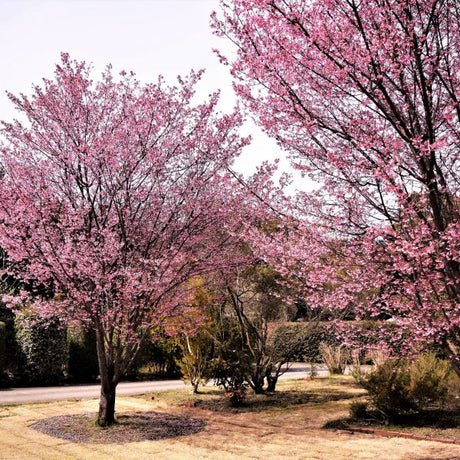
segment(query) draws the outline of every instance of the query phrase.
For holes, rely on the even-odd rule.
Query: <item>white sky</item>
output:
[[[217,89],[221,89],[221,111],[230,112],[235,104],[230,75],[227,68],[220,64],[212,48],[228,49],[229,43],[214,36],[209,26],[211,12],[218,9],[218,0],[0,0],[0,60],[2,68],[0,74],[0,120],[11,120],[16,115],[4,91],[31,94],[31,84],[40,83],[42,77],[51,77],[62,51],[69,53],[72,58],[94,63],[94,80],[108,63],[113,64],[114,71],[133,70],[142,82],[155,81],[158,74],[162,74],[170,84],[175,84],[177,75],[185,75],[191,70],[205,68],[206,72],[198,88],[198,95],[203,97]],[[284,156],[275,143],[258,130],[251,122],[244,129],[245,134],[250,132],[254,138],[252,145],[247,147],[243,155],[237,162],[237,169],[246,174],[253,172],[256,165],[262,161]],[[282,160],[282,169],[288,169],[287,162]]]

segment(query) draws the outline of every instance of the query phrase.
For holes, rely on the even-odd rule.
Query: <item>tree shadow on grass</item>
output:
[[[43,433],[75,443],[102,444],[123,444],[132,442],[149,441],[165,439],[196,434],[202,431],[205,426],[205,420],[177,416],[155,412],[146,412],[142,413],[126,414],[117,416],[117,423],[109,427],[100,427],[95,424],[96,415],[92,414],[58,416],[40,420],[29,427]]]
[[[249,393],[243,402],[237,408],[239,412],[253,412],[267,410],[277,408],[286,408],[297,405],[308,404],[316,405],[334,401],[349,399],[356,397],[355,395],[349,393],[337,391],[322,391],[308,392],[297,390],[286,390],[273,393],[257,395]],[[221,391],[213,394],[209,393],[203,397],[200,394],[195,401],[195,406],[203,409],[215,411],[223,411],[234,410],[235,408],[230,406],[228,398],[227,399]]]
[[[403,430],[408,430],[420,428],[424,428],[433,430],[460,429],[460,411],[453,409],[433,409],[415,413],[398,415],[390,419],[383,418],[381,413],[374,411],[369,411],[361,418],[343,418],[329,421],[322,427],[326,429],[347,429],[351,426],[366,428]]]

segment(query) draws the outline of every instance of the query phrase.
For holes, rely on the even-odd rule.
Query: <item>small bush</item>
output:
[[[232,390],[234,391],[227,392],[225,393],[225,397],[227,397],[230,405],[232,407],[241,407],[246,399],[247,393],[247,388],[245,387],[241,387],[243,388]]]
[[[449,385],[449,375],[451,371],[451,367],[447,361],[438,359],[435,354],[432,352],[420,356],[413,365],[410,371],[410,391],[413,399],[416,405],[423,408],[428,406],[433,403],[444,403],[448,393]]]
[[[361,382],[368,392],[371,400],[376,409],[391,419],[398,415],[414,412],[420,412],[432,406],[438,406],[443,404],[448,393],[449,384],[450,368],[447,362],[437,358],[432,352],[425,355],[421,355],[412,361],[406,358],[398,359],[390,359],[380,365],[368,375],[362,378]]]
[[[212,360],[211,369],[211,374],[215,384],[219,387],[224,389],[229,402],[232,407],[237,407],[242,404],[246,397],[248,376],[251,372],[250,365],[250,359],[240,351],[239,353],[234,349],[225,348],[225,350],[219,350],[222,354]]]
[[[0,302],[0,322],[4,324],[1,333],[2,337],[0,340],[3,341],[1,347],[3,347],[3,363],[2,368],[4,373],[3,376],[7,380],[9,384],[20,381],[21,354],[17,342],[15,334],[15,316],[11,309],[6,307],[3,303]]]
[[[352,402],[350,406],[349,413],[350,411],[350,417],[353,419],[361,419],[365,418],[368,414],[367,410],[368,408],[368,403],[364,402]]]
[[[347,349],[341,345],[337,346],[326,344],[328,343],[320,342],[319,348],[323,362],[325,363],[328,369],[331,374],[343,374],[345,370],[346,365],[349,358],[349,353]]]
[[[390,359],[376,368],[376,370],[372,372],[362,380],[363,385],[366,389],[374,406],[385,415],[391,418],[401,413],[413,411],[416,407],[410,395],[410,383],[409,362],[405,359]]]
[[[204,385],[211,379],[211,365],[210,365],[213,341],[207,334],[198,332],[192,337],[186,334],[175,338],[182,351],[182,358],[176,362],[181,370],[183,381],[190,383],[192,393],[197,393],[199,385]]]

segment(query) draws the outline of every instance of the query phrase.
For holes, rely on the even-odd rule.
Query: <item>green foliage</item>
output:
[[[402,413],[413,411],[416,407],[410,395],[410,375],[409,368],[410,362],[406,359],[390,359],[376,368],[377,369],[362,379],[362,383],[368,392],[371,400],[373,404],[377,409],[390,418]]]
[[[415,402],[418,407],[425,407],[432,403],[440,402],[444,402],[447,396],[449,387],[449,376],[451,372],[451,368],[448,361],[438,359],[433,351],[420,356],[411,368],[410,375],[410,392]]]
[[[8,375],[8,379],[15,378],[19,378],[20,374],[20,353],[15,335],[15,324],[14,326],[15,316],[11,309],[6,307],[3,303],[0,302],[0,321],[5,325],[2,331],[3,349],[3,372],[7,371]]]
[[[73,381],[80,382],[89,382],[94,381],[97,377],[99,372],[98,363],[95,332],[91,330],[86,331],[82,330],[73,330],[68,333],[69,349],[69,354],[68,371]]]
[[[249,361],[240,361],[236,359],[228,360],[218,357],[213,362],[212,371],[211,371],[216,385],[225,390],[225,395],[228,399],[229,403],[232,407],[238,407],[244,402],[248,386],[247,382],[250,371]]]
[[[368,414],[367,410],[368,408],[368,403],[359,401],[355,401],[351,403],[349,411],[350,413],[350,417],[353,419],[360,419],[365,418]]]
[[[373,405],[390,419],[398,415],[413,412],[421,412],[430,406],[443,404],[447,395],[449,378],[451,370],[447,362],[436,358],[434,352],[419,356],[413,362],[407,358],[390,359],[380,365],[367,376],[362,377],[361,382],[368,392]]]
[[[184,380],[192,385],[192,393],[197,393],[199,385],[207,384],[212,375],[210,364],[213,348],[213,342],[211,337],[202,330],[192,337],[188,335],[183,335],[176,338],[177,342],[181,349],[182,353],[182,358],[177,360],[178,365],[181,371]]]
[[[242,406],[246,399],[247,395],[247,387],[243,386],[239,388],[225,393],[225,395],[228,399],[229,403],[231,407],[238,407]]]
[[[181,375],[177,362],[181,359],[182,354],[180,348],[177,343],[173,338],[166,336],[160,336],[144,341],[141,346],[136,358],[130,370],[131,376],[134,377],[141,375],[160,377],[176,377]]]
[[[18,315],[15,320],[16,337],[22,356],[22,376],[25,381],[30,384],[55,384],[60,382],[64,375],[64,371],[67,365],[68,359],[67,332],[60,324],[58,320],[45,320],[37,317],[25,315]]]
[[[216,385],[222,388],[226,391],[230,404],[236,406],[242,403],[245,397],[248,378],[251,373],[252,358],[244,349],[236,322],[228,318],[222,320],[217,331],[218,335],[214,338],[215,342],[214,356],[211,363],[210,374],[214,380]]]

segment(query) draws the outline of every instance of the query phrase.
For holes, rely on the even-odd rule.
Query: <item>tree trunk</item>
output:
[[[248,382],[250,386],[256,394],[263,394],[265,393],[264,386],[264,376],[261,370],[258,366],[254,371],[253,373],[248,376],[247,381]]]
[[[115,410],[116,388],[119,378],[115,374],[115,370],[114,357],[116,354],[111,346],[105,343],[102,328],[96,328],[96,342],[100,376],[101,380],[101,389],[98,415],[97,422],[98,426],[109,426],[115,424]]]
[[[253,381],[253,383],[252,387],[256,395],[257,394],[264,394],[265,392],[264,387],[263,389],[264,382],[264,378]]]
[[[460,379],[460,358],[457,352],[456,348],[452,343],[447,340],[445,340],[442,345],[442,347],[448,358],[454,371]]]
[[[97,423],[98,425],[103,427],[113,425],[115,422],[115,410],[116,388],[116,384],[113,384],[113,382],[106,382],[105,384],[101,382],[101,390]]]
[[[192,395],[200,393],[198,391],[199,386],[199,382],[196,380],[191,380],[191,390],[190,392]]]
[[[271,393],[275,392],[276,387],[278,379],[278,375],[267,375],[267,392]]]

